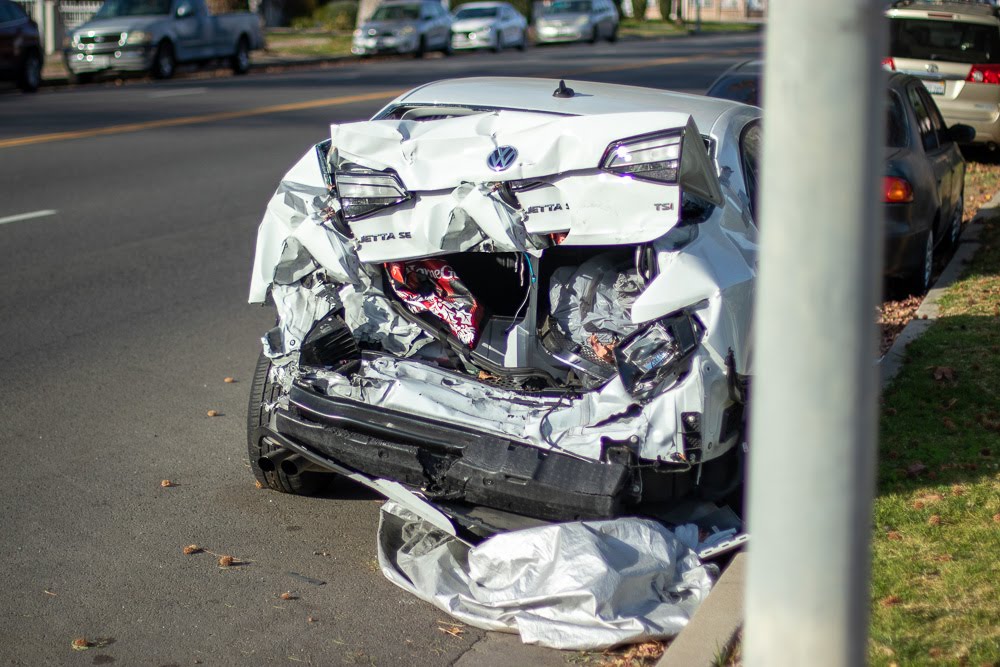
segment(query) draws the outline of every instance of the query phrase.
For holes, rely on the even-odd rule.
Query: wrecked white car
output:
[[[757,240],[754,209],[760,109],[720,100],[624,86],[536,79],[491,78],[444,81],[419,88],[394,100],[369,121],[337,125],[288,172],[270,201],[258,234],[250,302],[274,302],[278,326],[266,333],[250,396],[249,460],[258,482],[282,492],[310,492],[332,471],[362,481],[448,530],[452,523],[487,530],[511,514],[557,521],[651,513],[689,499],[718,500],[738,492],[743,478],[745,408],[751,371],[750,322],[756,272]]]

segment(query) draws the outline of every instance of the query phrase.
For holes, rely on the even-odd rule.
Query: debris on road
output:
[[[210,417],[215,417],[219,416],[219,412],[215,410],[208,410],[207,412],[207,416]]]
[[[236,382],[236,380],[232,377],[225,377],[224,379],[224,383],[231,384]]]
[[[184,547],[182,551],[186,555],[190,555],[200,553],[204,551],[202,548],[195,544],[191,544]]]
[[[223,555],[219,557],[218,563],[220,567],[227,568],[235,565],[239,562],[236,559],[229,555]]]
[[[161,481],[160,486],[164,488],[168,488],[177,486],[177,484],[168,479],[165,479]]]
[[[278,596],[281,600],[295,600],[299,599],[298,596],[293,595],[291,592],[287,591],[282,593]]]
[[[74,650],[81,651],[90,649],[94,645],[84,637],[79,637],[72,640],[71,646]]]

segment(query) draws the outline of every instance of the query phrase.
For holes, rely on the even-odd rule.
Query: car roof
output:
[[[458,11],[469,8],[487,8],[507,6],[508,2],[469,2],[471,3],[466,3],[454,8],[454,11]]]
[[[677,92],[614,84],[566,80],[566,86],[574,90],[575,96],[568,98],[553,97],[553,93],[561,82],[557,79],[502,77],[475,77],[444,80],[427,84],[402,95],[388,105],[465,106],[536,111],[569,115],[586,115],[643,111],[678,111],[690,114],[702,132],[708,132],[723,115],[732,110],[752,108],[735,102]]]

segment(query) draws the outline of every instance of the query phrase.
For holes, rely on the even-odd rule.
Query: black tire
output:
[[[251,383],[247,419],[247,439],[249,463],[255,479],[264,486],[272,490],[290,494],[309,495],[319,490],[330,476],[314,472],[306,472],[295,475],[288,475],[279,466],[272,471],[264,471],[259,464],[259,458],[281,448],[260,441],[255,437],[256,429],[268,424],[268,415],[265,406],[277,400],[281,392],[280,386],[271,383],[269,379],[271,364],[269,359],[261,352]]]
[[[444,56],[448,57],[452,56],[454,52],[451,39],[450,34],[444,46],[441,51]]]
[[[77,85],[89,83],[94,80],[94,73],[74,73],[70,72],[68,76],[70,83]]]
[[[414,53],[414,58],[422,58],[426,55],[427,49],[426,36],[421,36],[419,40],[418,46]]]
[[[521,38],[519,44],[517,48],[521,51],[526,51],[528,44],[528,35],[527,30],[522,32]]]
[[[169,79],[174,75],[176,66],[176,59],[173,46],[169,41],[164,41],[159,44],[151,66],[151,74],[158,79]]]
[[[915,267],[909,276],[905,278],[903,286],[906,293],[911,295],[920,296],[926,294],[930,287],[934,264],[934,238],[933,227],[928,231],[924,241],[924,249],[921,263]]]
[[[498,32],[495,43],[492,49],[494,53],[501,53],[504,48],[502,33]]]
[[[599,39],[599,33],[598,26],[593,26],[591,34],[588,40],[589,44],[596,44]]]
[[[617,42],[618,38],[618,25],[616,24],[608,37],[608,41],[611,43]]]
[[[250,53],[249,44],[246,36],[240,36],[230,63],[234,74],[239,75],[246,74],[250,68]]]
[[[18,85],[23,92],[36,92],[41,83],[41,75],[42,63],[41,58],[38,52],[32,50],[25,54],[21,64],[21,68],[18,79]]]

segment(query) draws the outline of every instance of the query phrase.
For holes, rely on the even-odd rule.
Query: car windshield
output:
[[[897,148],[906,147],[907,137],[904,111],[899,96],[889,91],[887,102],[887,119],[886,142],[887,147]]]
[[[458,10],[455,15],[456,20],[457,19],[490,18],[496,17],[498,10],[496,7],[472,7],[470,8],[463,8]]]
[[[128,16],[165,15],[170,14],[171,0],[106,0],[95,15],[96,19]]]
[[[592,4],[589,0],[557,0],[543,8],[543,15],[566,14],[583,14],[590,13]]]
[[[408,20],[417,20],[420,16],[420,5],[416,4],[410,5],[384,5],[378,8],[371,17],[371,20],[376,21]]]
[[[949,21],[914,19],[895,19],[890,22],[890,55],[894,57],[944,61],[972,64],[1000,63],[1000,30],[997,26]]]
[[[708,96],[731,100],[760,107],[759,94],[759,80],[757,76],[739,75],[733,75],[722,79],[714,84],[706,94]]]

